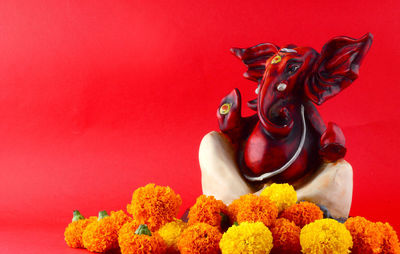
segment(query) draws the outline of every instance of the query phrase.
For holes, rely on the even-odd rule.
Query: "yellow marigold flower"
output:
[[[297,204],[295,204],[286,209],[280,214],[280,218],[285,218],[289,220],[294,222],[295,224],[301,228],[310,223],[316,220],[324,218],[323,217],[323,213],[320,208],[316,205],[312,203],[305,201]]]
[[[158,233],[152,233],[145,224],[137,226],[137,222],[131,221],[123,225],[120,230],[118,240],[121,252],[121,254],[149,254],[147,253],[160,254],[165,253],[166,249],[166,245],[164,241]]]
[[[264,196],[268,197],[271,201],[275,203],[278,208],[279,212],[280,212],[289,207],[297,202],[297,194],[292,185],[286,184],[288,183],[283,184],[279,184],[273,183],[273,184],[264,189],[261,193],[260,196]]]
[[[197,223],[188,227],[184,230],[179,238],[177,245],[179,250],[181,254],[198,254],[202,253],[213,254],[219,254],[220,252],[219,243],[221,239],[222,235],[218,228],[205,223]]]
[[[77,211],[77,210],[73,212],[73,217],[72,221],[66,228],[64,233],[65,239],[65,241],[69,247],[76,248],[83,248],[82,235],[87,226],[91,223],[97,220],[97,217],[93,216],[86,219]]]
[[[126,214],[123,210],[118,210],[120,211],[111,211],[110,216],[113,219],[117,226],[117,231],[119,231],[122,226],[126,223],[132,221],[132,218]]]
[[[273,246],[273,240],[272,235],[269,229],[261,222],[249,223],[251,222],[244,222],[239,225],[230,227],[223,235],[221,240],[219,244],[221,250],[223,254],[238,254],[243,253],[260,254],[269,253]]]
[[[118,235],[117,226],[112,218],[108,216],[107,211],[100,211],[99,214],[98,220],[88,225],[84,231],[82,236],[83,246],[91,252],[97,252],[101,253],[118,247]]]
[[[278,209],[274,203],[270,201],[267,197],[263,196],[259,196],[252,194],[247,194],[242,196],[237,200],[232,203],[231,207],[231,211],[236,212],[235,216],[238,223],[245,222],[256,222],[261,221],[267,226],[271,226],[275,221],[278,215]],[[233,205],[234,209],[232,209]]]
[[[284,218],[280,218],[275,221],[274,226],[270,228],[273,238],[273,247],[270,253],[277,254],[281,253],[290,254],[296,254],[300,253],[301,249],[300,242],[300,233],[301,229],[295,223],[288,220]]]
[[[128,213],[132,214],[134,220],[141,224],[146,224],[150,230],[155,231],[159,229],[163,225],[173,220],[177,215],[182,201],[180,195],[176,194],[170,187],[157,186],[153,184],[149,184],[134,191],[131,204],[126,205]]]
[[[350,233],[344,225],[332,219],[321,219],[313,222],[303,227],[300,234],[300,242],[302,249],[302,253],[307,254],[323,254],[327,253],[332,254],[344,254],[351,253],[349,249],[353,246],[352,237]]]
[[[167,246],[167,253],[179,253],[179,252],[177,244],[178,239],[183,231],[186,229],[187,225],[188,224],[178,219],[168,223],[163,226],[158,230],[158,234],[162,237],[165,242]]]
[[[221,201],[216,199],[212,196],[201,195],[197,198],[196,202],[190,209],[188,216],[189,217],[188,224],[192,225],[199,222],[203,222],[219,228],[221,230],[221,222],[224,215],[228,216],[227,215],[227,210],[228,210],[227,206]]]

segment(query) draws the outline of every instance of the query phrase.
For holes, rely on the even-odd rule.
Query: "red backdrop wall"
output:
[[[150,182],[170,186],[183,197],[183,208],[190,206],[201,192],[200,172],[197,154],[200,141],[205,134],[218,128],[215,113],[220,100],[235,87],[241,90],[245,100],[254,99],[255,84],[241,77],[246,67],[229,53],[229,47],[247,47],[262,42],[271,42],[281,46],[291,43],[304,46],[311,46],[318,50],[332,37],[342,35],[358,38],[370,31],[374,36],[372,47],[361,67],[360,78],[338,96],[319,107],[325,121],[334,121],[342,127],[347,139],[348,149],[347,159],[354,167],[354,194],[351,215],[361,215],[373,220],[388,221],[400,232],[398,212],[400,198],[399,173],[400,90],[398,81],[400,64],[399,1],[344,1],[307,3],[303,1],[110,1],[24,1],[2,0],[0,7],[0,247],[14,253],[30,249],[30,253],[40,252],[40,246],[52,246],[52,251],[70,251],[62,241],[63,228],[70,221],[72,209],[79,209],[84,215],[93,215],[103,209],[112,210],[125,208],[134,189]],[[50,240],[43,240],[44,235]]]

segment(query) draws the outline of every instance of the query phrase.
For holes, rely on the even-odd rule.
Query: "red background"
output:
[[[200,172],[197,155],[200,141],[205,134],[218,128],[215,113],[220,100],[236,86],[240,89],[246,101],[254,98],[255,84],[240,77],[245,70],[244,65],[230,54],[229,47],[247,47],[263,42],[271,42],[281,46],[290,43],[320,49],[332,36],[343,35],[358,38],[370,31],[374,36],[372,47],[361,67],[360,77],[353,85],[319,108],[325,121],[334,121],[342,127],[347,139],[348,153],[346,158],[354,167],[354,194],[351,215],[362,215],[372,220],[388,221],[400,232],[398,212],[400,198],[399,181],[399,88],[400,50],[399,1],[343,1],[306,3],[302,1],[111,1],[43,1],[26,1],[4,0],[0,2],[0,245],[3,253],[67,253],[80,252],[68,248],[63,241],[63,229],[70,221],[73,209],[78,209],[85,215],[95,215],[101,209],[113,210],[125,208],[134,189],[150,182],[170,186],[183,197],[183,209],[192,204],[201,191]]]

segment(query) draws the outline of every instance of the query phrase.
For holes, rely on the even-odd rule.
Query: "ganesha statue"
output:
[[[325,206],[333,217],[348,217],[351,205],[353,185],[353,173],[351,165],[343,159],[346,153],[345,138],[340,126],[332,122],[325,124],[316,107],[334,96],[347,87],[358,77],[360,64],[370,48],[373,36],[369,33],[358,39],[341,36],[333,38],[324,45],[320,53],[309,47],[299,47],[291,44],[282,48],[270,43],[264,43],[248,48],[232,48],[231,52],[244,63],[247,68],[244,77],[257,83],[255,91],[257,98],[248,102],[247,106],[257,113],[248,117],[242,117],[241,112],[242,102],[239,90],[235,89],[221,100],[217,113],[220,130],[211,132],[204,137],[200,145],[199,158],[202,175],[203,194],[212,195],[228,204],[242,195],[259,192],[272,183],[290,183],[295,187],[299,200],[306,200]]]

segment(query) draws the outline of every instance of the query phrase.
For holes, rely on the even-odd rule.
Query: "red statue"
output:
[[[204,136],[200,145],[199,154],[203,194],[212,195],[228,204],[239,197],[248,193],[258,194],[272,183],[291,183],[295,189],[298,200],[306,200],[326,207],[334,218],[348,217],[352,202],[353,184],[353,170],[351,165],[343,159],[346,153],[345,138],[339,126],[333,123],[325,125],[314,104],[319,105],[350,85],[358,76],[360,65],[372,42],[372,35],[368,33],[360,39],[354,39],[347,37],[336,37],[324,45],[320,54],[312,48],[289,45],[280,49],[271,43],[263,43],[247,49],[233,48],[232,53],[245,63],[248,69],[243,76],[258,83],[256,91],[258,98],[248,102],[247,106],[258,113],[244,119],[241,115],[241,97],[237,88],[222,100],[217,112],[221,132],[213,131]]]
[[[248,106],[257,113],[250,117],[242,118],[241,113],[241,97],[238,89],[234,90],[222,100],[217,113],[220,129],[230,140],[236,152],[237,164],[243,176],[250,182],[263,182],[271,180],[275,182],[292,182],[319,168],[323,161],[333,162],[344,157],[346,152],[345,139],[340,127],[334,123],[329,123],[325,125],[314,104],[319,105],[337,94],[352,83],[358,76],[360,64],[368,51],[372,42],[373,36],[369,33],[359,39],[354,39],[347,37],[336,37],[325,44],[320,54],[315,50],[309,47],[299,47],[292,45],[281,48],[269,43],[260,44],[246,49],[238,48],[231,49],[232,53],[245,63],[248,69],[244,77],[258,83],[256,91],[257,99],[248,102]]]

